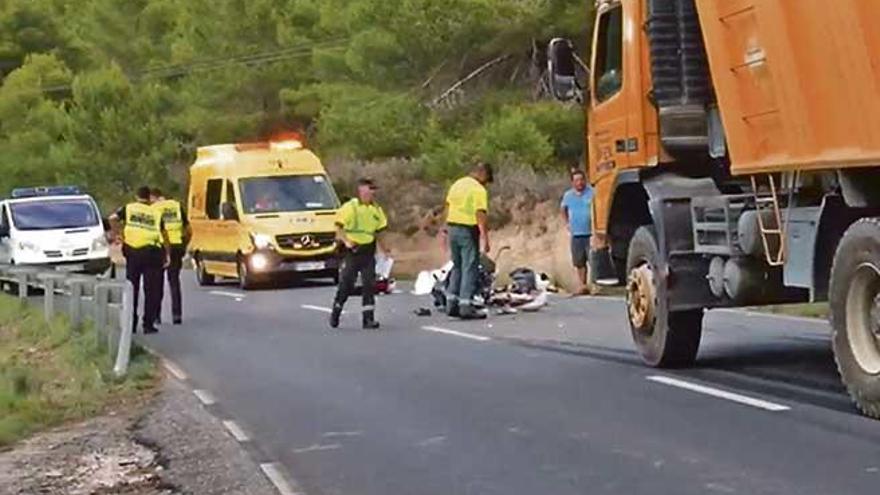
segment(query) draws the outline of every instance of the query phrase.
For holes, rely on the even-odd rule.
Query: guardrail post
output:
[[[125,287],[125,283],[115,282],[106,282],[106,285],[109,289],[109,296],[107,308],[107,345],[109,350],[116,349],[118,345],[120,336],[122,329],[118,327],[122,310]]]
[[[107,331],[108,316],[108,306],[110,299],[110,287],[104,283],[100,283],[95,286],[94,309],[94,316],[93,318],[96,330],[97,343],[101,345],[101,341]]]
[[[29,284],[32,276],[36,274],[39,270],[29,267],[15,266],[9,269],[9,274],[15,279],[18,286],[18,297],[21,299],[26,299],[29,293]]]
[[[74,325],[78,325],[82,324],[84,317],[84,300],[90,280],[84,277],[75,277],[67,280],[67,285],[69,289],[69,307],[68,311],[71,321]]]
[[[120,335],[114,372],[117,377],[125,375],[129,364],[133,329],[134,297],[133,285],[130,282],[126,281],[122,290],[122,301],[119,318],[120,331]]]
[[[44,290],[44,314],[46,321],[50,321],[54,318],[56,305],[56,289],[62,287],[67,276],[63,273],[47,272],[37,274],[37,278],[41,283]]]

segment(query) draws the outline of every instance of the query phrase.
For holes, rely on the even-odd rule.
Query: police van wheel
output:
[[[214,276],[208,273],[205,266],[203,261],[197,256],[194,261],[195,263],[195,270],[197,282],[202,287],[214,285],[216,281]]]

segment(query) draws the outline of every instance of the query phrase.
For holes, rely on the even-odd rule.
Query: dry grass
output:
[[[116,379],[111,371],[109,354],[98,343],[94,329],[89,326],[73,328],[62,318],[47,324],[40,312],[8,296],[0,295],[0,446],[8,445],[36,431],[68,421],[80,419],[99,413],[110,404],[118,405],[138,400],[155,385],[156,375],[152,358],[142,352],[134,351],[128,377],[122,380]]]

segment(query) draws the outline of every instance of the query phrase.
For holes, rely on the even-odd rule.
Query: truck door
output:
[[[623,5],[617,3],[600,11],[596,24],[592,69],[591,109],[589,123],[590,178],[593,183],[600,181],[605,176],[611,176],[615,170],[626,169],[628,165],[627,132],[628,108],[626,95],[623,91],[625,77],[629,77],[624,71],[624,41],[623,36],[624,18]]]

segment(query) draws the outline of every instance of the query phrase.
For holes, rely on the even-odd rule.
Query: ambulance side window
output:
[[[205,210],[208,218],[214,220],[220,219],[222,191],[223,185],[223,179],[212,179],[207,181],[206,203]]]

